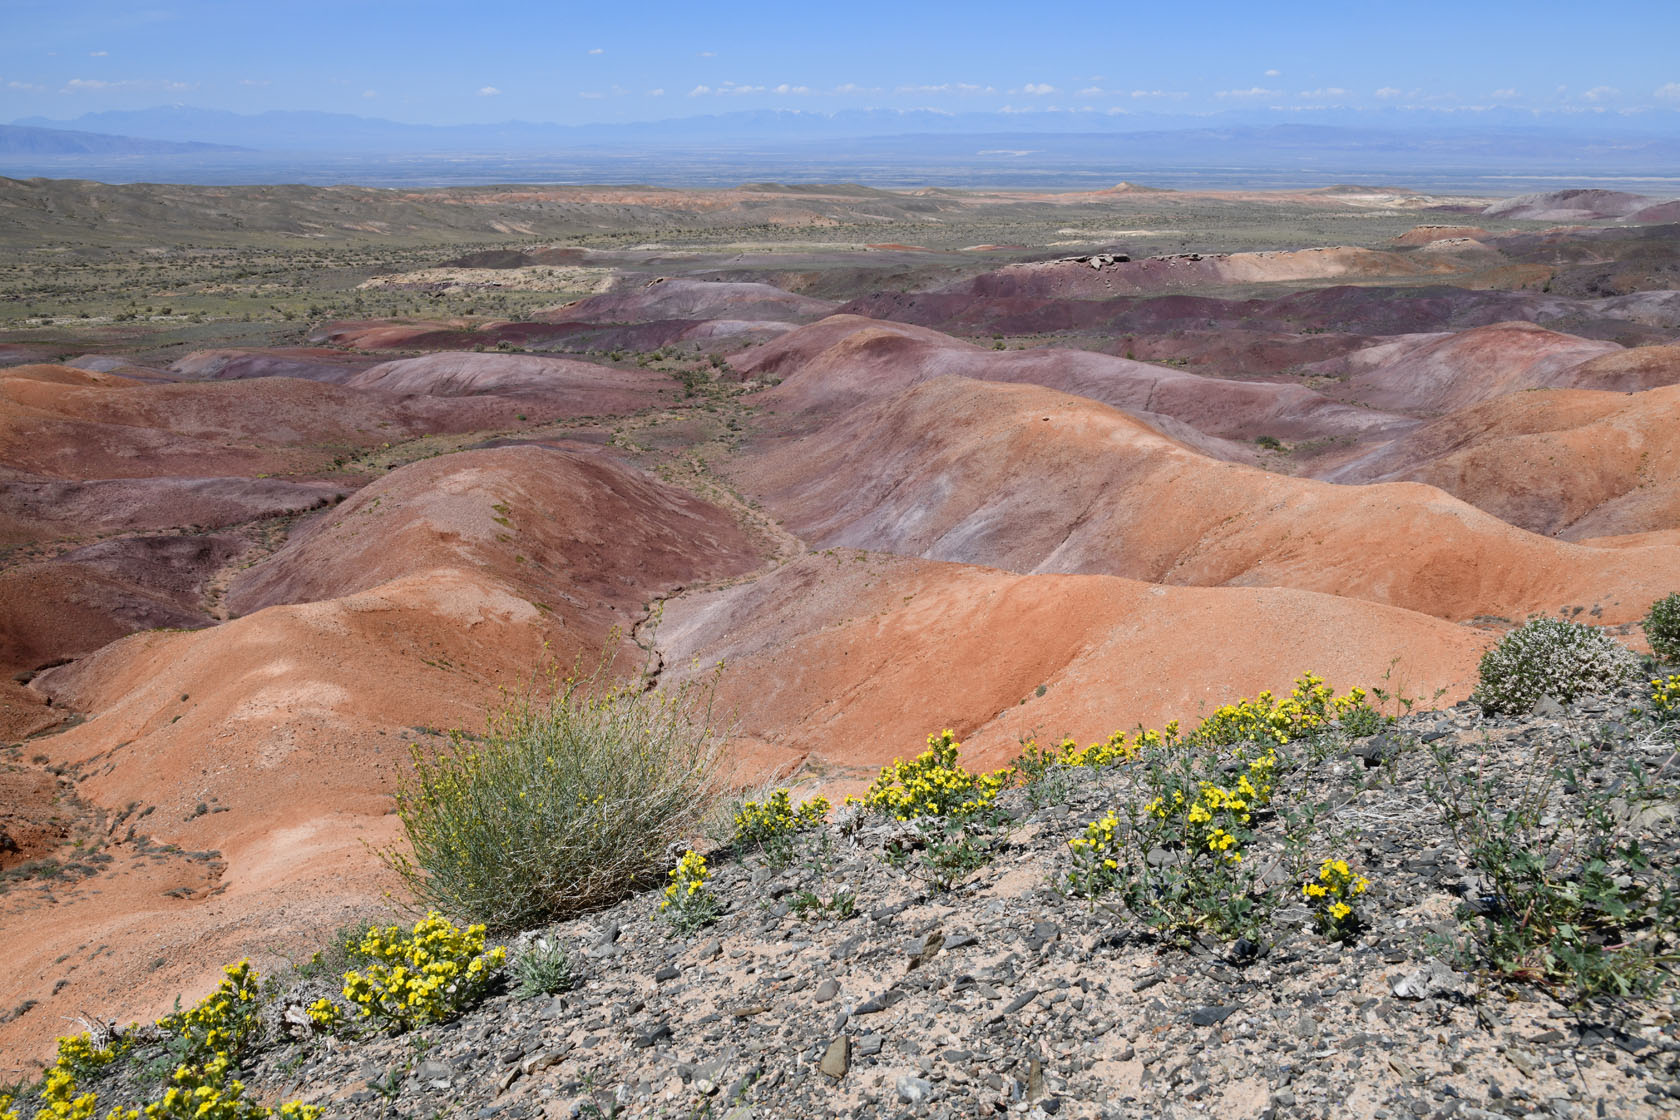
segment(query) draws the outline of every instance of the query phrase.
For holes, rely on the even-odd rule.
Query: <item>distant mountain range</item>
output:
[[[68,155],[183,155],[252,150],[238,146],[206,142],[149,139],[87,131],[0,124],[0,156],[11,155],[59,156]]]
[[[641,182],[688,186],[724,185],[751,179],[945,185],[1088,186],[1130,177],[1166,186],[1210,185],[1209,176],[1237,177],[1255,185],[1314,185],[1374,178],[1484,191],[1516,178],[1508,193],[1542,188],[1552,178],[1580,185],[1627,179],[1648,180],[1660,192],[1680,171],[1680,111],[1633,116],[1536,115],[1507,109],[1473,113],[1330,110],[1313,113],[1307,123],[1280,123],[1277,112],[1237,111],[1211,116],[1032,112],[949,114],[930,110],[752,111],[658,121],[577,125],[511,121],[476,125],[429,125],[310,111],[275,111],[250,115],[180,106],[92,113],[64,122],[31,116],[0,127],[0,175],[214,183],[297,182],[403,186],[502,181]]]
[[[13,125],[293,152],[519,152],[581,146],[639,147],[721,140],[788,141],[916,135],[1167,133],[1194,136],[1248,131],[1305,136],[1344,134],[1435,136],[1451,133],[1518,133],[1534,137],[1605,137],[1680,140],[1680,111],[1634,117],[1548,115],[1502,109],[1456,114],[1395,110],[1324,110],[1301,116],[1303,123],[1280,124],[1277,112],[1236,111],[1205,117],[1150,113],[1107,114],[1058,112],[952,114],[937,111],[872,109],[822,113],[781,110],[748,111],[641,122],[573,125],[516,121],[463,125],[430,125],[313,111],[273,111],[250,115],[180,106],[89,113],[71,120],[20,118]]]

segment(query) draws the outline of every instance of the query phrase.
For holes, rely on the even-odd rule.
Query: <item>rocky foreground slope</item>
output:
[[[246,1082],[264,1098],[318,1102],[333,1116],[663,1116],[812,1117],[1136,1116],[1317,1117],[1664,1116],[1680,1106],[1680,1030],[1673,987],[1651,998],[1568,1001],[1569,985],[1546,987],[1487,969],[1454,908],[1485,906],[1486,882],[1455,843],[1435,790],[1468,773],[1492,780],[1496,812],[1511,808],[1553,766],[1570,765],[1543,818],[1573,822],[1595,807],[1611,814],[1661,869],[1680,855],[1674,796],[1680,725],[1637,714],[1638,690],[1512,718],[1486,716],[1472,704],[1412,714],[1373,737],[1332,736],[1283,749],[1274,804],[1278,817],[1318,803],[1309,858],[1342,855],[1371,883],[1348,941],[1325,940],[1292,880],[1258,944],[1205,937],[1159,941],[1126,910],[1065,895],[1069,840],[1134,791],[1142,767],[1058,768],[1037,785],[1003,795],[1008,822],[985,842],[989,860],[942,888],[926,852],[894,856],[910,826],[846,809],[781,861],[762,851],[712,853],[721,915],[713,925],[683,934],[654,919],[656,892],[518,939],[514,956],[557,944],[575,968],[571,990],[531,997],[503,991],[458,1021],[402,1035],[340,1039],[313,1037],[301,1009],[333,988],[329,977],[294,978],[268,1017],[275,1037]]]

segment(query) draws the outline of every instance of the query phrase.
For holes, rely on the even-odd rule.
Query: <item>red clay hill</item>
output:
[[[0,880],[0,1009],[0,1051],[39,1058],[75,1013],[146,1017],[209,988],[223,962],[249,955],[263,971],[307,954],[344,922],[388,914],[391,880],[373,850],[399,838],[389,796],[416,744],[481,722],[505,693],[610,642],[628,673],[648,666],[662,688],[726,662],[720,697],[739,723],[732,756],[739,780],[796,773],[845,791],[948,725],[982,766],[1006,763],[1024,735],[1089,737],[1199,713],[1314,670],[1340,685],[1402,684],[1412,696],[1462,699],[1497,632],[1532,612],[1571,611],[1629,633],[1654,598],[1680,588],[1680,291],[1661,201],[1588,194],[1519,200],[1498,213],[1445,202],[1359,246],[1125,258],[1126,244],[1068,259],[932,246],[932,231],[876,234],[843,260],[747,247],[695,264],[660,246],[613,250],[551,245],[475,250],[444,268],[584,265],[610,275],[593,296],[515,321],[449,318],[316,324],[308,344],[139,352],[7,344],[0,368],[0,701],[1,870],[57,859],[57,877]],[[707,223],[719,208],[832,230],[859,207],[952,219],[967,203],[951,197],[819,191],[820,215],[789,192],[497,188],[498,204],[676,207],[663,229]],[[1414,205],[1390,190],[1351,188],[1286,197],[1327,214]],[[1057,205],[1149,205],[1186,218],[1209,197],[1129,191],[1058,197]],[[622,350],[626,360],[586,361],[588,349]]]

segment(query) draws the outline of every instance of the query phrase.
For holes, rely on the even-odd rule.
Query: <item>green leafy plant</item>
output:
[[[790,902],[790,911],[803,919],[833,918],[843,920],[853,916],[856,909],[856,894],[849,891],[835,891],[826,900],[812,890],[804,890],[795,895]]]
[[[1260,927],[1276,902],[1249,856],[1257,817],[1272,798],[1278,756],[1270,736],[1264,749],[1250,745],[1232,753],[1216,747],[1173,744],[1152,748],[1141,758],[1133,795],[1068,842],[1070,866],[1060,880],[1063,890],[1095,902],[1113,894],[1124,907],[1157,931],[1177,937],[1203,929],[1224,936],[1258,938]]]
[[[448,1020],[478,1003],[489,990],[492,980],[506,961],[506,950],[499,947],[484,951],[486,928],[481,924],[462,929],[433,911],[407,931],[398,926],[370,930],[357,948],[369,961],[365,968],[344,974],[343,997],[360,1011],[362,1018],[401,1029]]]
[[[711,800],[720,739],[711,721],[711,685],[691,685],[665,695],[609,682],[604,661],[593,674],[560,681],[548,700],[514,699],[491,719],[488,734],[478,742],[457,733],[445,749],[429,757],[414,747],[414,780],[397,793],[397,808],[413,851],[383,853],[422,903],[500,928],[529,928],[615,902],[658,875],[668,844],[694,830]]]
[[[563,947],[557,943],[544,940],[533,944],[515,959],[512,967],[516,993],[523,998],[551,995],[570,990],[577,982],[576,969]]]
[[[1527,713],[1543,695],[1564,702],[1598,689],[1608,689],[1637,679],[1639,659],[1599,628],[1562,619],[1535,617],[1506,635],[1480,659],[1479,682],[1470,697],[1488,712]]]
[[[1428,791],[1468,863],[1487,881],[1486,893],[1468,899],[1458,912],[1468,937],[1459,947],[1466,958],[1510,979],[1546,984],[1578,998],[1647,993],[1665,981],[1677,960],[1676,930],[1680,920],[1680,871],[1652,860],[1637,832],[1649,808],[1674,797],[1676,790],[1656,786],[1638,762],[1612,787],[1582,781],[1576,769],[1582,758],[1567,765],[1554,750],[1536,759],[1519,780],[1485,772],[1486,756],[1473,766],[1458,753],[1439,746],[1432,752],[1439,774]],[[1566,790],[1578,791],[1578,803],[1565,804]]]
[[[1672,665],[1680,664],[1680,592],[1674,592],[1654,602],[1642,622],[1642,627],[1653,652],[1659,662]]]

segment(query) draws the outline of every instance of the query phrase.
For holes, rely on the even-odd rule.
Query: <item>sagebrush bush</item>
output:
[[[670,695],[611,685],[602,669],[557,683],[550,700],[515,699],[493,718],[482,742],[454,734],[447,747],[429,757],[414,747],[415,777],[397,793],[397,807],[413,851],[384,853],[422,904],[500,929],[529,928],[610,904],[663,875],[667,846],[693,832],[712,801],[720,737],[711,724],[712,684],[687,686]]]
[[[1479,681],[1470,698],[1491,712],[1526,713],[1544,695],[1564,702],[1584,694],[1630,682],[1638,676],[1640,660],[1600,628],[1561,619],[1536,617],[1509,633],[1482,657],[1479,667]]]
[[[1654,654],[1660,663],[1680,664],[1680,592],[1675,592],[1655,602],[1642,622],[1642,626]]]

